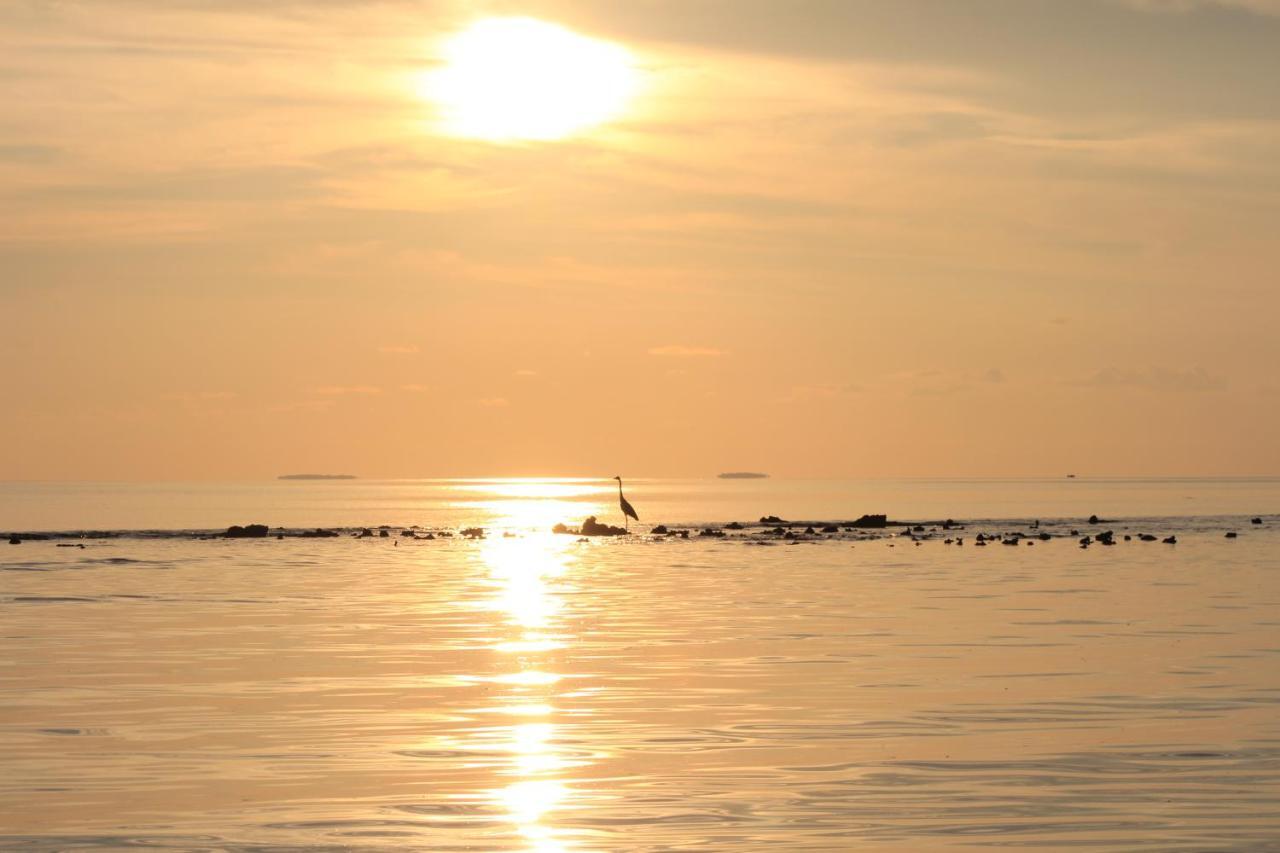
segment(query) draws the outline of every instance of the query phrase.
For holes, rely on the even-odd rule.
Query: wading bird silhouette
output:
[[[639,521],[639,517],[634,509],[624,496],[622,490],[622,482],[620,476],[615,476],[613,479],[617,480],[619,485],[619,496],[620,508],[624,515],[624,524],[629,531],[629,523],[628,518]]]

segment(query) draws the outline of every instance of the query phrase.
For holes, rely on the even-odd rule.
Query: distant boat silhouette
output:
[[[762,479],[770,477],[767,473],[751,472],[728,472],[717,475],[721,479]]]
[[[1076,478],[1076,474],[1072,473],[1066,475],[1068,479],[1072,479]]]
[[[630,518],[638,521],[640,520],[635,510],[625,497],[622,490],[622,482],[620,476],[615,476],[613,479],[617,480],[619,485],[619,494],[620,508],[624,515],[624,521],[625,529],[629,529],[629,523],[626,519]]]

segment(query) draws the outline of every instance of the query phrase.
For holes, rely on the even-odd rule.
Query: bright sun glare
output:
[[[582,36],[560,26],[528,18],[490,18],[478,22],[449,39],[443,47],[445,66],[427,77],[424,94],[440,107],[444,129],[453,135],[497,141],[542,140],[561,139],[615,118],[623,111],[637,87],[638,77],[629,55],[622,47]]]

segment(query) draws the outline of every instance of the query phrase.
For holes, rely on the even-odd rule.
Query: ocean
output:
[[[790,481],[782,480],[623,480],[641,520],[628,536],[583,539],[549,532],[555,522],[623,524],[614,480],[277,481],[235,484],[0,484],[0,530],[22,540],[0,550],[0,846],[27,849],[571,851],[1054,849],[1223,851],[1280,848],[1280,479],[1101,479]],[[220,538],[230,524],[269,526],[263,539]],[[909,525],[856,529],[847,522],[877,512]],[[340,535],[301,538],[318,527]]]

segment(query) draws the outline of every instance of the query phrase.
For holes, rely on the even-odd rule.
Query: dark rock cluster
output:
[[[230,526],[223,535],[227,538],[265,538],[269,532],[268,526],[261,524],[250,524],[245,526],[235,525]]]
[[[630,532],[623,528],[600,523],[595,516],[589,516],[583,523],[580,529],[571,528],[560,522],[553,527],[552,532],[558,534],[578,535],[583,537],[614,536],[626,535]]]

